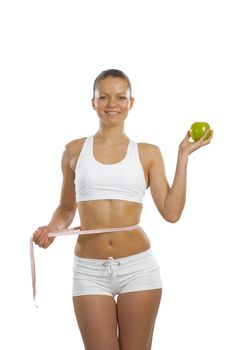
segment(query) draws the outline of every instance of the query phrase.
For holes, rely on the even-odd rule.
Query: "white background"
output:
[[[234,15],[231,1],[199,0],[129,1],[125,0],[73,1],[25,1],[2,0],[0,7],[0,13],[1,163],[1,306],[1,341],[5,350],[17,348],[51,349],[83,349],[71,302],[71,292],[73,253],[76,237],[60,237],[48,250],[36,249],[39,309],[35,308],[32,299],[28,240],[38,226],[46,225],[58,204],[62,177],[60,163],[64,146],[71,140],[93,134],[98,130],[98,118],[91,108],[92,87],[94,79],[102,70],[110,68],[122,69],[129,77],[132,83],[135,104],[126,121],[125,130],[130,139],[159,145],[163,155],[168,179],[172,184],[179,144],[194,121],[208,121],[214,131],[212,143],[192,154],[189,159],[187,201],[181,220],[175,224],[168,223],[158,214],[148,189],[144,203],[141,225],[147,233],[154,253],[160,265],[164,286],[164,292],[156,324],[152,348],[160,350],[176,349],[185,350],[234,349],[233,330],[234,315],[233,252],[233,118],[234,53],[233,49]],[[79,225],[78,215],[71,226]]]

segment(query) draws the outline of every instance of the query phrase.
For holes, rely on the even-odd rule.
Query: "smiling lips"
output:
[[[120,112],[114,111],[106,111],[105,113],[109,116],[116,116],[120,114]]]

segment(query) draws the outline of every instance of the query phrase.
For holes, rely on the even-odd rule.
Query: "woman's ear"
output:
[[[135,99],[132,97],[131,96],[129,103],[129,109],[131,109],[134,103]]]
[[[96,109],[95,99],[93,97],[91,101],[92,105],[92,107],[95,111]]]

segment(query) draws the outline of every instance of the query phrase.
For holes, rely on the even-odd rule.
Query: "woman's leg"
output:
[[[161,299],[162,289],[152,289],[143,291],[131,292],[120,294],[117,299],[117,313],[119,329],[119,338],[120,350],[150,350],[151,348],[154,328],[155,322]]]
[[[117,324],[116,303],[113,297],[106,295],[83,295],[73,297],[73,303],[76,316],[81,335],[85,346],[85,350],[120,350],[119,345],[117,334]]]

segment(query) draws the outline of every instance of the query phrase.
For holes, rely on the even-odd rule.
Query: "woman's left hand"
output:
[[[188,131],[185,137],[180,144],[179,148],[179,152],[184,155],[189,155],[198,149],[210,143],[213,136],[213,130],[207,130],[205,133],[198,141],[194,142],[190,142],[189,140],[190,136],[190,132]],[[205,139],[209,132],[210,132],[210,136],[206,141]]]

